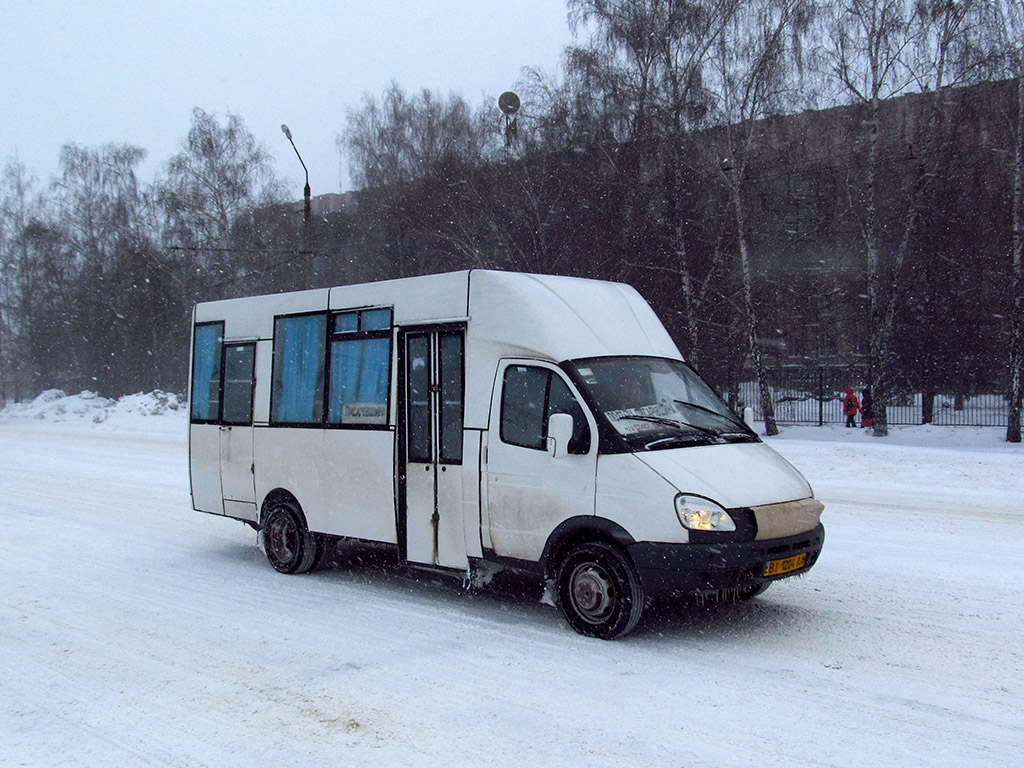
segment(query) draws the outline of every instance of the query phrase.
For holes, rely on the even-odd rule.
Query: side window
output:
[[[586,454],[590,448],[590,432],[581,406],[561,378],[551,370],[528,366],[511,366],[506,369],[503,385],[501,417],[501,440],[509,444],[539,450],[545,450],[548,418],[552,413],[569,413],[574,419],[574,431],[568,452],[575,454]]]
[[[193,361],[190,414],[192,422],[217,422],[220,414],[222,345],[224,328],[223,323],[209,323],[195,326],[194,335]]]
[[[501,441],[514,445],[540,450],[544,448],[545,405],[548,375],[548,370],[527,366],[509,366],[505,372],[502,397],[501,418]]]
[[[250,343],[245,344],[227,345],[224,350],[224,377],[222,422],[229,425],[250,425],[252,421],[253,389],[255,356],[255,345]]]
[[[326,314],[279,317],[275,319],[273,359],[271,422],[281,424],[316,424],[322,422],[326,339]]]
[[[332,316],[332,328],[330,348],[330,379],[328,409],[329,424],[386,426],[388,422],[389,387],[391,372],[391,342],[392,312],[390,308],[337,313]]]
[[[430,337],[425,334],[418,334],[407,337],[407,381],[408,395],[407,400],[408,416],[408,460],[412,462],[425,463],[432,461],[433,440],[432,433],[430,382],[431,378],[430,361]]]
[[[447,463],[461,463],[463,456],[463,401],[464,397],[463,368],[463,332],[453,333],[441,333],[439,337],[440,354],[439,358],[440,374],[440,411],[439,452],[441,461]]]

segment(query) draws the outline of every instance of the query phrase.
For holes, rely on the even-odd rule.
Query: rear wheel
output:
[[[262,536],[265,552],[272,566],[280,572],[288,574],[305,573],[311,569],[317,557],[317,547],[313,536],[308,530],[298,505],[290,500],[280,500],[273,504],[266,515],[263,525]]]
[[[591,542],[574,547],[562,561],[557,574],[559,606],[569,625],[580,634],[605,639],[613,639],[629,633],[640,620],[644,602],[643,591],[633,565],[625,553],[613,546],[602,542]]]

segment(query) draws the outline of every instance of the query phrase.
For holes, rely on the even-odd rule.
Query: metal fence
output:
[[[845,422],[842,402],[846,388],[853,387],[859,399],[866,384],[866,375],[846,369],[814,368],[790,369],[771,371],[769,379],[776,420],[781,423],[822,425]],[[993,393],[961,394],[939,393],[931,396],[931,423],[936,425],[1005,427],[1008,416],[1007,400],[1005,394]],[[888,424],[893,425],[919,425],[924,423],[926,394],[904,391],[894,394],[887,408]],[[734,395],[738,412],[745,406],[753,407],[756,419],[762,419],[758,386],[753,374],[747,374]],[[876,413],[880,404],[874,403]]]

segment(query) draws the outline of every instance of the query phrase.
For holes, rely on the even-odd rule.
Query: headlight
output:
[[[681,523],[685,528],[693,530],[718,531],[736,531],[736,525],[725,509],[718,504],[708,499],[694,495],[680,494],[675,499],[675,503],[677,514]]]

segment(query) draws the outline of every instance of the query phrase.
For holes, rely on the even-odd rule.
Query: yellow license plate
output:
[[[807,553],[768,562],[764,571],[764,576],[774,576],[790,572],[798,569],[804,566],[807,558]]]

